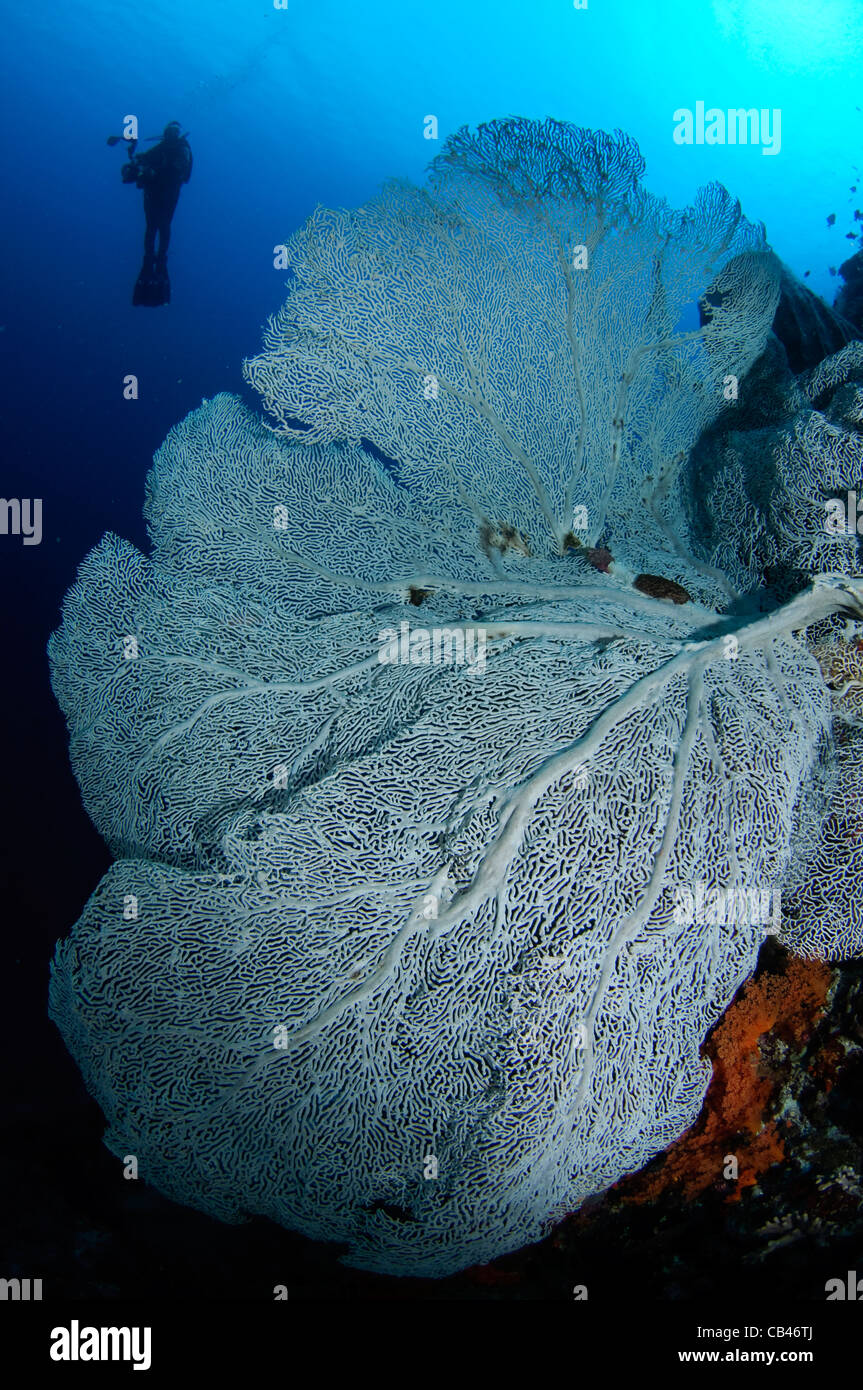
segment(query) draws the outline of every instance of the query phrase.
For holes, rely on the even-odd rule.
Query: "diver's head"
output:
[[[181,135],[181,126],[179,122],[173,121],[166,125],[163,134],[163,139],[170,142],[179,140]]]

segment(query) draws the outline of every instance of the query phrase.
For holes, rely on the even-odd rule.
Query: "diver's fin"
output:
[[[134,288],[132,302],[134,306],[150,306],[153,302],[152,296],[155,276],[155,257],[145,255],[141,270]]]
[[[153,300],[153,304],[168,304],[170,300],[170,282],[167,269],[166,259],[159,257],[156,262],[155,293],[158,297]]]
[[[145,256],[141,271],[134,289],[132,302],[134,306],[157,307],[170,302],[170,283],[168,278],[166,261],[150,256]]]

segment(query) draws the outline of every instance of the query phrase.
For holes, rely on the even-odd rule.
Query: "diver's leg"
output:
[[[160,202],[159,215],[159,257],[163,262],[166,258],[170,240],[172,219],[179,199],[179,187],[167,187],[164,191]]]
[[[177,203],[179,195],[178,191],[166,195],[162,201],[159,214],[159,258],[165,260],[170,240],[172,219]]]
[[[156,237],[158,226],[157,210],[149,193],[146,189],[144,195],[144,208],[146,223],[144,249],[145,258],[155,256]]]
[[[155,262],[155,269],[158,286],[158,302],[164,304],[170,303],[170,285],[167,267],[167,253],[170,237],[171,218],[169,213],[165,215],[164,206],[161,211],[158,224],[159,230],[159,247]]]

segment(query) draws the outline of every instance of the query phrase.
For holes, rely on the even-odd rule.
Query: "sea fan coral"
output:
[[[54,688],[70,725],[71,755],[88,812],[118,857],[54,960],[50,1009],[109,1122],[106,1143],[167,1194],[228,1221],[259,1213],[316,1238],[343,1241],[352,1264],[392,1272],[441,1275],[537,1239],[549,1217],[638,1167],[694,1121],[710,1074],[699,1044],[753,965],[766,924],[680,912],[681,893],[776,886],[787,870],[800,795],[830,731],[831,699],[818,665],[796,633],[836,612],[863,614],[861,581],[826,575],[774,613],[722,614],[730,585],[709,554],[696,556],[683,505],[689,447],[721,407],[724,378],[744,375],[763,347],[778,293],[775,262],[725,190],[713,185],[680,214],[641,187],[642,158],[629,138],[513,119],[454,136],[434,168],[430,191],[396,183],[358,213],[318,212],[292,242],[293,287],[248,371],[277,427],[266,427],[229,395],[205,403],[174,429],[156,459],[147,498],[152,557],[109,535],[84,563],[50,647]],[[433,632],[483,643],[484,661],[434,660]],[[573,564],[571,536],[613,547],[613,572]],[[674,604],[633,587],[636,574],[662,574],[691,599]],[[687,328],[687,309],[712,286],[710,321]]]

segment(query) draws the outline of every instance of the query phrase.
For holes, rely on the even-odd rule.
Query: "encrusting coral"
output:
[[[691,526],[689,450],[763,349],[778,296],[778,270],[762,233],[718,184],[677,213],[641,186],[642,159],[631,138],[514,118],[451,137],[425,190],[397,182],[357,212],[319,210],[290,242],[291,292],[246,371],[274,423],[266,426],[231,395],[205,402],[169,434],[147,483],[151,557],[109,534],[83,563],[50,648],[53,686],[69,723],[72,761],[88,812],[118,858],[55,956],[50,1010],[108,1120],[107,1145],[167,1195],[230,1222],[261,1214],[317,1239],[342,1241],[352,1264],[385,1272],[442,1275],[537,1239],[551,1218],[642,1165],[694,1122],[711,1073],[699,1045],[754,964],[766,922],[681,913],[687,893],[772,889],[785,880],[814,766],[829,756],[832,696],[802,634],[816,622],[863,616],[863,582],[839,562],[770,612],[737,603],[741,560],[726,574]],[[447,632],[450,653],[481,639],[484,661],[430,660],[429,631]],[[689,601],[663,602],[633,586],[636,575],[661,575]],[[382,633],[400,631],[412,660],[381,658]],[[576,558],[600,542],[615,563],[599,574]],[[684,326],[697,296],[711,291],[708,322]]]
[[[738,1202],[746,1188],[755,1185],[759,1175],[784,1157],[783,1138],[776,1120],[766,1113],[775,1084],[762,1053],[763,1040],[774,1030],[777,1037],[799,1048],[811,1032],[825,1004],[833,973],[824,962],[807,962],[792,958],[782,973],[765,972],[745,984],[711,1034],[705,1049],[713,1064],[713,1074],[697,1124],[668,1149],[660,1162],[621,1185],[621,1200],[631,1202],[649,1201],[669,1186],[683,1199],[690,1200],[709,1187],[725,1191],[726,1201]],[[736,1162],[733,1171],[729,1171],[729,1158]]]

